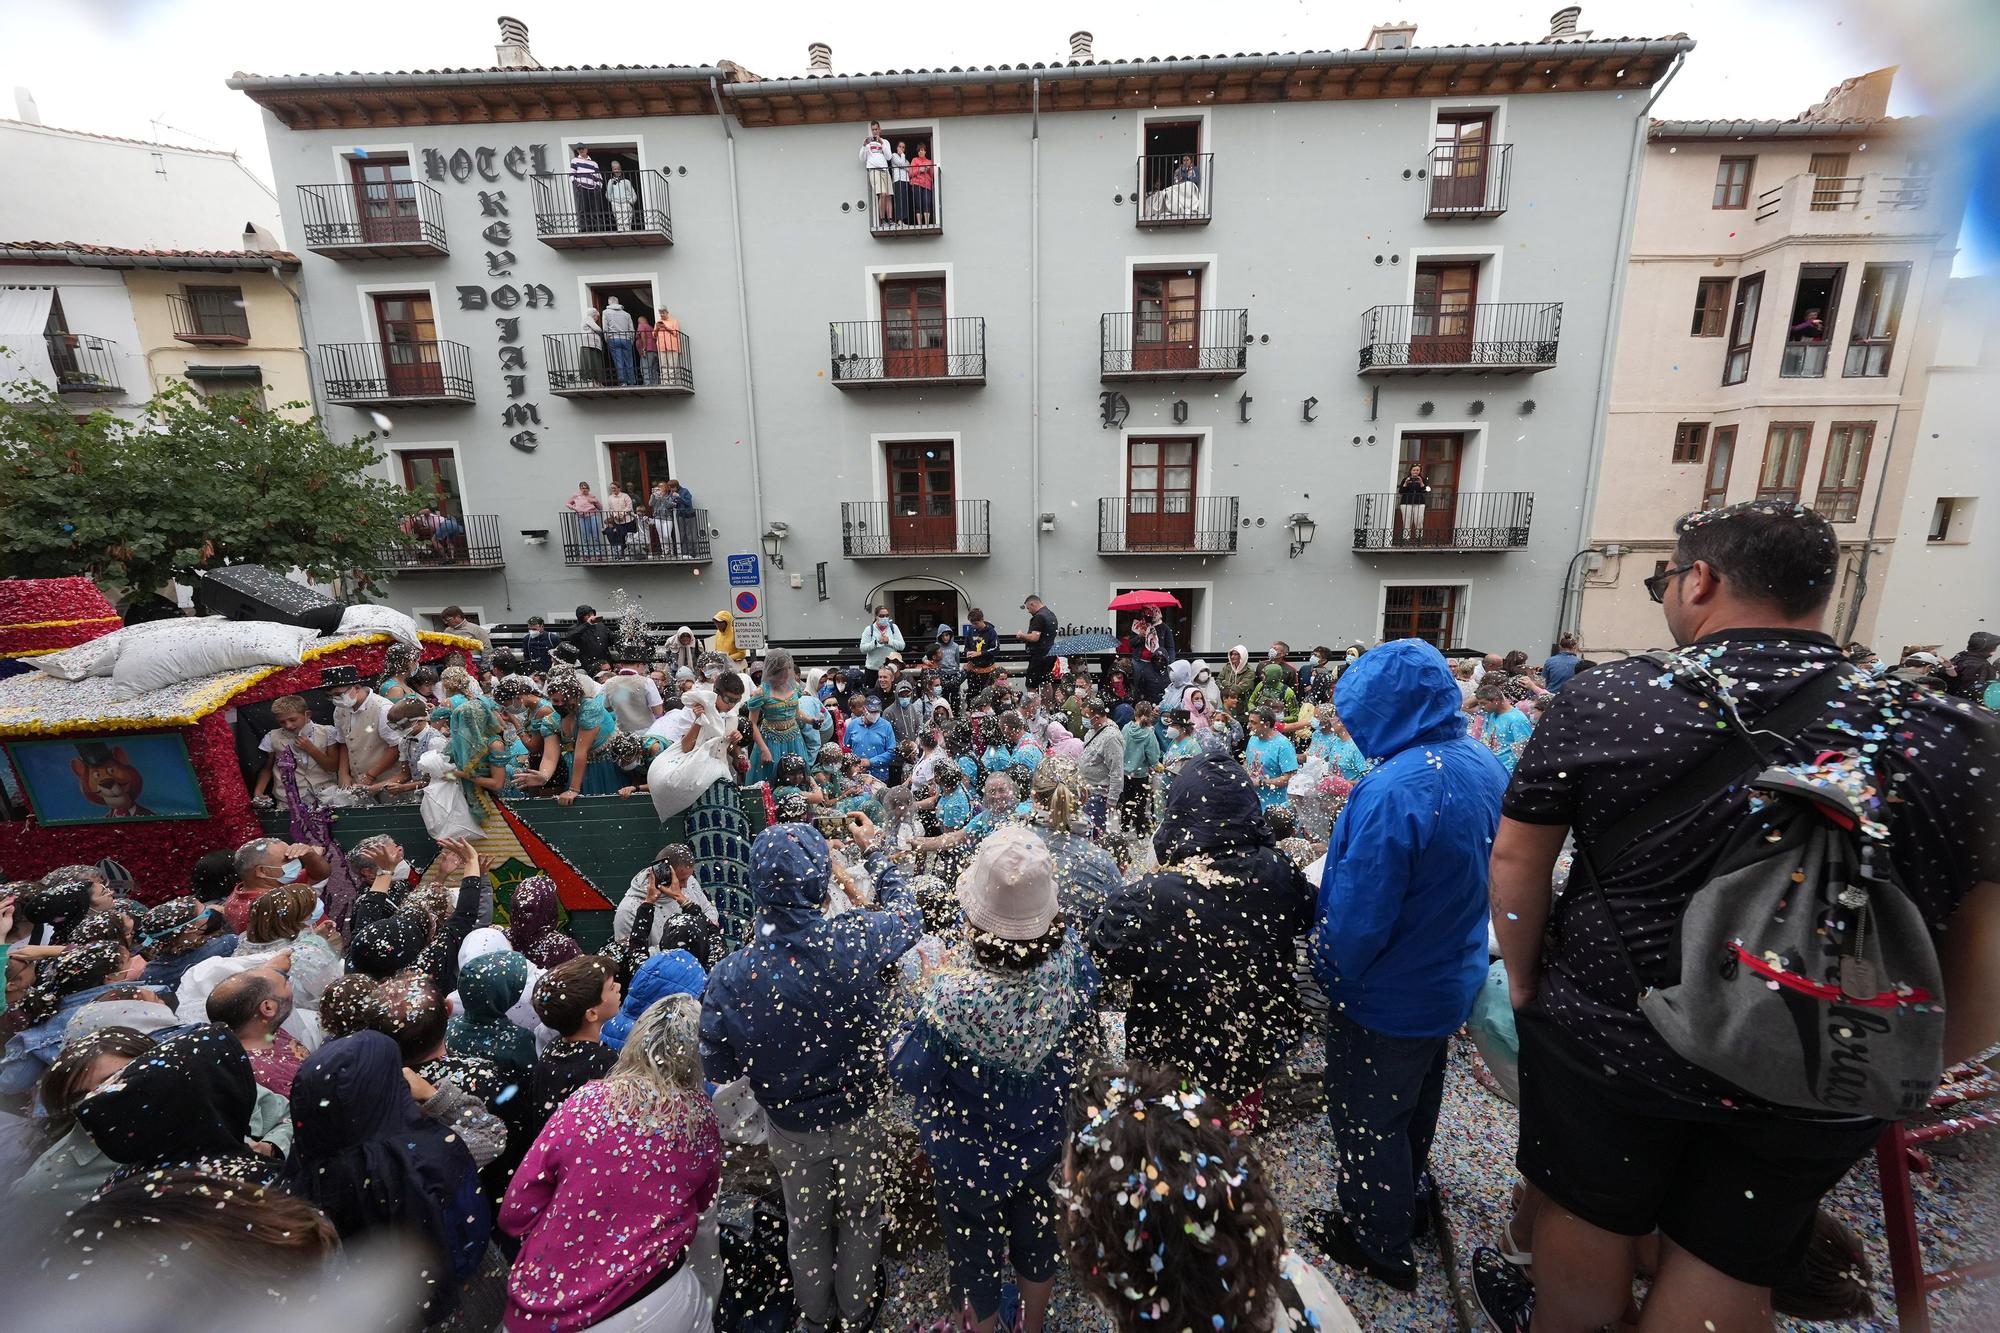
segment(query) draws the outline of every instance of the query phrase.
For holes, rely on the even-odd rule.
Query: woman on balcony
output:
[[[592,491],[588,481],[579,481],[578,490],[566,501],[566,508],[577,517],[576,521],[578,545],[585,555],[593,554],[602,547],[602,503]]]
[[[1424,527],[1426,506],[1430,488],[1421,463],[1412,463],[1398,487],[1398,509],[1403,543],[1414,544],[1420,542]]]
[[[636,530],[635,510],[632,498],[616,481],[610,483],[605,503],[605,533],[613,549],[613,558],[623,559],[627,556],[626,542]]]
[[[920,142],[913,157],[909,159],[908,170],[911,209],[917,227],[928,227],[932,225],[937,165],[928,155],[928,145]]]

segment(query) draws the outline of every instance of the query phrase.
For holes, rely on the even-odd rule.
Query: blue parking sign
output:
[[[732,554],[727,557],[727,569],[729,585],[733,587],[754,587],[761,583],[759,556],[755,554]]]

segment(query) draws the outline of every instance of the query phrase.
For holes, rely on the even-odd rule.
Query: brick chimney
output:
[[[832,74],[831,49],[829,44],[822,42],[815,42],[808,45],[809,76],[828,76]]]
[[[1080,29],[1069,36],[1071,60],[1077,62],[1088,62],[1093,60],[1093,33]]]
[[[495,49],[496,65],[501,68],[534,70],[542,68],[530,50],[527,24],[518,19],[506,15],[498,18],[499,42]]]

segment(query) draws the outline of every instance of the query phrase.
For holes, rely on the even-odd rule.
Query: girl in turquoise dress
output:
[[[514,675],[505,678],[495,687],[494,698],[512,721],[519,743],[526,750],[526,761],[518,764],[509,762],[510,774],[516,787],[529,790],[559,788],[567,784],[567,774],[562,765],[562,719],[536,683],[529,677]]]
[[[603,752],[603,743],[618,731],[617,722],[600,695],[586,695],[572,672],[552,673],[548,686],[548,698],[561,716],[559,738],[568,755],[570,774],[565,788],[556,797],[559,803],[569,804],[579,795],[614,795],[624,783],[617,765]]]
[[[747,695],[742,709],[749,720],[752,742],[751,764],[747,779],[750,784],[768,781],[775,777],[778,761],[786,755],[795,755],[810,764],[816,748],[801,716],[804,698],[799,687],[794,660],[789,652],[777,648],[766,655],[762,686]]]

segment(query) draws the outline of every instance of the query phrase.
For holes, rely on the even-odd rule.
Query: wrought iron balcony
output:
[[[1247,372],[1247,309],[1210,309],[1184,314],[1147,312],[1137,316],[1128,311],[1105,313],[1100,320],[1101,381],[1204,379],[1236,378]]]
[[[115,344],[110,340],[86,334],[68,333],[53,333],[44,335],[52,370],[59,393],[114,393],[123,391],[117,372]]]
[[[690,337],[680,335],[678,352],[645,354],[635,343],[628,381],[606,338],[600,347],[598,340],[581,333],[543,335],[546,371],[551,392],[559,396],[577,398],[603,398],[653,396],[691,396],[694,392]]]
[[[1237,551],[1239,496],[1140,495],[1100,498],[1097,551],[1106,555],[1223,555]]]
[[[942,172],[934,163],[929,169],[930,184],[926,187],[918,184],[915,179],[894,183],[890,216],[883,218],[879,199],[871,193],[865,197],[871,234],[879,238],[938,235],[942,233]]]
[[[1206,225],[1212,219],[1213,153],[1148,155],[1138,158],[1134,199],[1137,206],[1137,225],[1142,228]]]
[[[558,249],[607,248],[672,245],[673,240],[668,177],[660,170],[644,170],[624,174],[622,178],[633,187],[633,198],[622,205],[611,198],[616,177],[606,174],[598,191],[578,189],[568,172],[537,175],[532,179],[536,233],[545,244]]]
[[[1363,341],[1359,351],[1359,373],[1366,375],[1444,373],[1516,374],[1552,368],[1556,362],[1562,310],[1561,303],[1484,303],[1455,307],[1406,305],[1373,307],[1363,314]]]
[[[670,520],[655,521],[645,514],[635,514],[635,527],[623,536],[612,531],[603,514],[588,516],[565,511],[559,516],[564,564],[574,566],[644,564],[700,564],[711,560],[711,535],[708,510],[697,509]]]
[[[462,343],[447,341],[321,344],[319,351],[322,377],[328,402],[351,406],[431,406],[473,402],[470,350]]]
[[[427,538],[410,533],[380,550],[379,559],[381,566],[389,570],[410,571],[498,568],[504,565],[498,515],[473,513],[454,520],[459,529],[456,533]]]
[[[1436,146],[1430,154],[1425,218],[1435,220],[1491,218],[1503,214],[1507,209],[1512,144],[1461,143]]]
[[[938,497],[904,497],[893,501],[841,502],[840,509],[843,555],[849,558],[920,556],[951,556],[984,557],[990,555],[990,501]]]
[[[1524,548],[1528,541],[1534,496],[1532,492],[1434,492],[1424,501],[1420,515],[1405,515],[1397,493],[1357,494],[1352,548],[1357,551],[1438,551],[1497,552]]]
[[[307,250],[338,260],[416,257],[445,257],[447,252],[441,195],[432,187],[418,180],[359,184],[354,182],[298,186],[302,226]]]
[[[983,316],[892,321],[847,321],[830,323],[832,379],[836,388],[983,386],[986,374],[985,327]]]
[[[247,319],[239,289],[230,288],[196,289],[187,294],[169,293],[167,297],[173,334],[177,340],[199,345],[241,346],[250,340]]]

